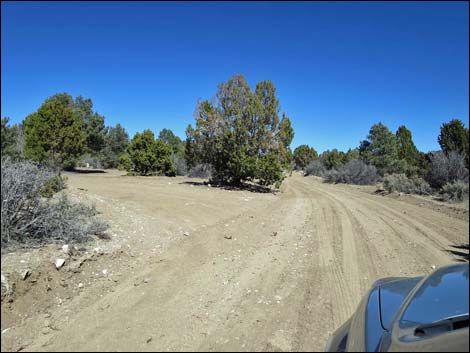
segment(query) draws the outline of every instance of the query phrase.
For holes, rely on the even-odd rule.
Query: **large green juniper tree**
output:
[[[240,184],[246,181],[255,181],[262,185],[275,185],[279,186],[283,178],[282,169],[290,162],[291,154],[289,146],[293,137],[293,130],[288,117],[279,118],[279,102],[275,94],[275,87],[271,81],[258,82],[253,93],[243,75],[235,75],[225,83],[220,84],[214,101],[199,101],[195,113],[195,128],[188,126],[187,131],[186,152],[187,163],[191,166],[197,163],[207,163],[212,165],[214,171],[213,180],[221,183]]]
[[[303,169],[314,160],[318,159],[318,155],[315,149],[305,144],[299,146],[294,150],[293,157],[294,161],[297,169]]]
[[[455,151],[465,156],[467,168],[469,167],[469,142],[469,129],[464,127],[464,125],[462,121],[458,119],[454,119],[449,122],[442,125],[440,130],[440,134],[438,137],[438,141],[440,145],[442,150],[447,154],[450,152]]]
[[[60,168],[73,168],[76,160],[84,150],[86,146],[86,134],[83,127],[83,120],[73,111],[73,102],[72,98],[69,94],[63,93],[49,97],[41,106],[38,111],[31,114],[24,120],[24,132],[25,144],[24,153],[26,157],[36,161],[47,162]]]
[[[133,171],[141,175],[151,175],[156,174],[170,176],[175,176],[176,171],[171,159],[172,150],[170,145],[159,139],[155,140],[154,133],[150,130],[146,130],[142,133],[136,133],[134,137],[130,142],[127,148]]]

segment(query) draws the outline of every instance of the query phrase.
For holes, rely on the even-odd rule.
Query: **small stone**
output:
[[[435,270],[434,269],[437,267],[435,265],[431,265],[431,269]]]
[[[63,245],[62,247],[62,251],[66,254],[69,254],[70,252],[69,245],[65,244],[67,245]]]
[[[106,275],[108,271],[107,269],[103,269],[102,271],[103,275]]]
[[[144,281],[144,283],[149,283],[150,282],[150,278],[145,278]]]
[[[31,273],[32,272],[28,269],[26,269],[21,272],[21,276],[22,280],[26,280],[26,279]]]
[[[277,237],[277,232],[276,231],[272,233],[271,236],[275,237],[276,235]]]
[[[56,258],[55,265],[56,269],[58,270],[65,264],[65,260],[63,259],[59,259],[61,258],[57,259]]]
[[[150,336],[146,339],[146,343],[150,343],[152,341],[152,337]]]
[[[78,288],[83,288],[84,284],[83,286],[83,283],[79,283],[78,286]]]
[[[190,235],[189,232],[186,231],[182,234],[185,236],[189,236]]]
[[[232,239],[232,236],[230,235],[224,235],[224,238],[230,240]]]

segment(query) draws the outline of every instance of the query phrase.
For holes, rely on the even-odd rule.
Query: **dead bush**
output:
[[[200,163],[202,164],[198,164],[192,168],[189,172],[188,176],[192,178],[198,178],[211,179],[213,170],[211,165],[210,164]]]
[[[35,246],[42,243],[83,241],[88,235],[102,233],[108,227],[105,223],[95,218],[96,210],[83,204],[71,202],[64,194],[57,194],[52,197],[44,197],[44,189],[47,185],[47,192],[53,192],[57,186],[57,174],[52,170],[29,161],[14,161],[8,158],[2,159],[1,178],[1,245],[3,249],[16,245],[25,246]]]
[[[325,182],[336,183],[340,183],[362,185],[372,185],[376,183],[379,177],[377,170],[374,166],[369,165],[360,160],[351,160],[337,170],[332,169],[324,173]]]
[[[326,174],[327,169],[320,160],[316,160],[309,163],[305,169],[305,176],[312,176],[310,175],[322,177]]]
[[[457,152],[453,151],[447,154],[441,151],[439,151],[432,154],[430,158],[431,164],[430,170],[426,178],[426,179],[432,187],[439,189],[448,183],[451,183],[455,181],[462,181],[468,183],[469,173],[468,169],[465,166],[465,157]]]
[[[175,165],[176,171],[176,175],[181,176],[183,176],[187,174],[188,172],[188,170],[186,162],[184,158],[176,154],[172,154],[171,158],[174,165]]]

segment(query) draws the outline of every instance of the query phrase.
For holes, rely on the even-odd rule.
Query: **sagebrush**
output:
[[[212,175],[212,167],[210,164],[204,163],[200,163],[191,168],[188,174],[188,177],[195,178],[203,178],[210,179]]]
[[[409,178],[404,174],[393,174],[387,175],[383,178],[383,185],[385,189],[389,192],[400,192],[409,194],[428,195],[432,194],[432,190],[430,186],[426,181],[421,178],[417,177],[413,178]]]
[[[465,165],[465,156],[462,154],[455,151],[452,151],[446,154],[442,151],[432,153],[430,157],[430,169],[426,178],[430,185],[435,188],[442,188],[445,184],[459,181],[468,182],[469,172]]]
[[[360,160],[351,160],[337,170],[333,169],[328,171],[324,173],[324,178],[325,182],[336,183],[340,183],[362,185],[370,185],[375,184],[379,177],[377,170],[374,166],[367,164]]]
[[[48,193],[63,187],[62,181],[54,170],[41,166],[30,161],[16,161],[6,158],[1,161],[1,244],[3,249],[16,245],[33,246],[43,243],[80,242],[86,239],[90,234],[101,234],[106,230],[107,224],[95,217],[97,211],[92,207],[70,201],[65,194],[57,194],[52,197],[44,197],[45,186]]]
[[[322,177],[326,173],[327,169],[326,168],[320,160],[316,160],[312,162],[308,164],[308,165],[305,169],[305,174],[306,176],[310,176],[310,175]]]
[[[442,200],[450,202],[457,202],[465,200],[469,198],[469,183],[461,181],[456,181],[451,183],[446,183],[442,188],[440,192],[441,198]]]

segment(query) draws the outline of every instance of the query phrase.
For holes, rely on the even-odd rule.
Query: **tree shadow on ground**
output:
[[[215,184],[204,181],[203,182],[195,181],[185,181],[178,184],[183,184],[196,186],[203,187],[208,187],[208,186],[226,190],[245,191],[253,192],[258,193],[276,193],[276,191],[268,187],[258,185],[250,184],[245,183],[241,185],[235,185]]]
[[[88,174],[101,173],[106,173],[106,171],[102,169],[92,169],[78,168],[74,168],[74,169],[69,171],[69,172],[76,173]]]
[[[457,257],[457,261],[462,262],[469,262],[469,244],[463,244],[459,245],[451,245],[451,249],[445,251],[452,254]]]

